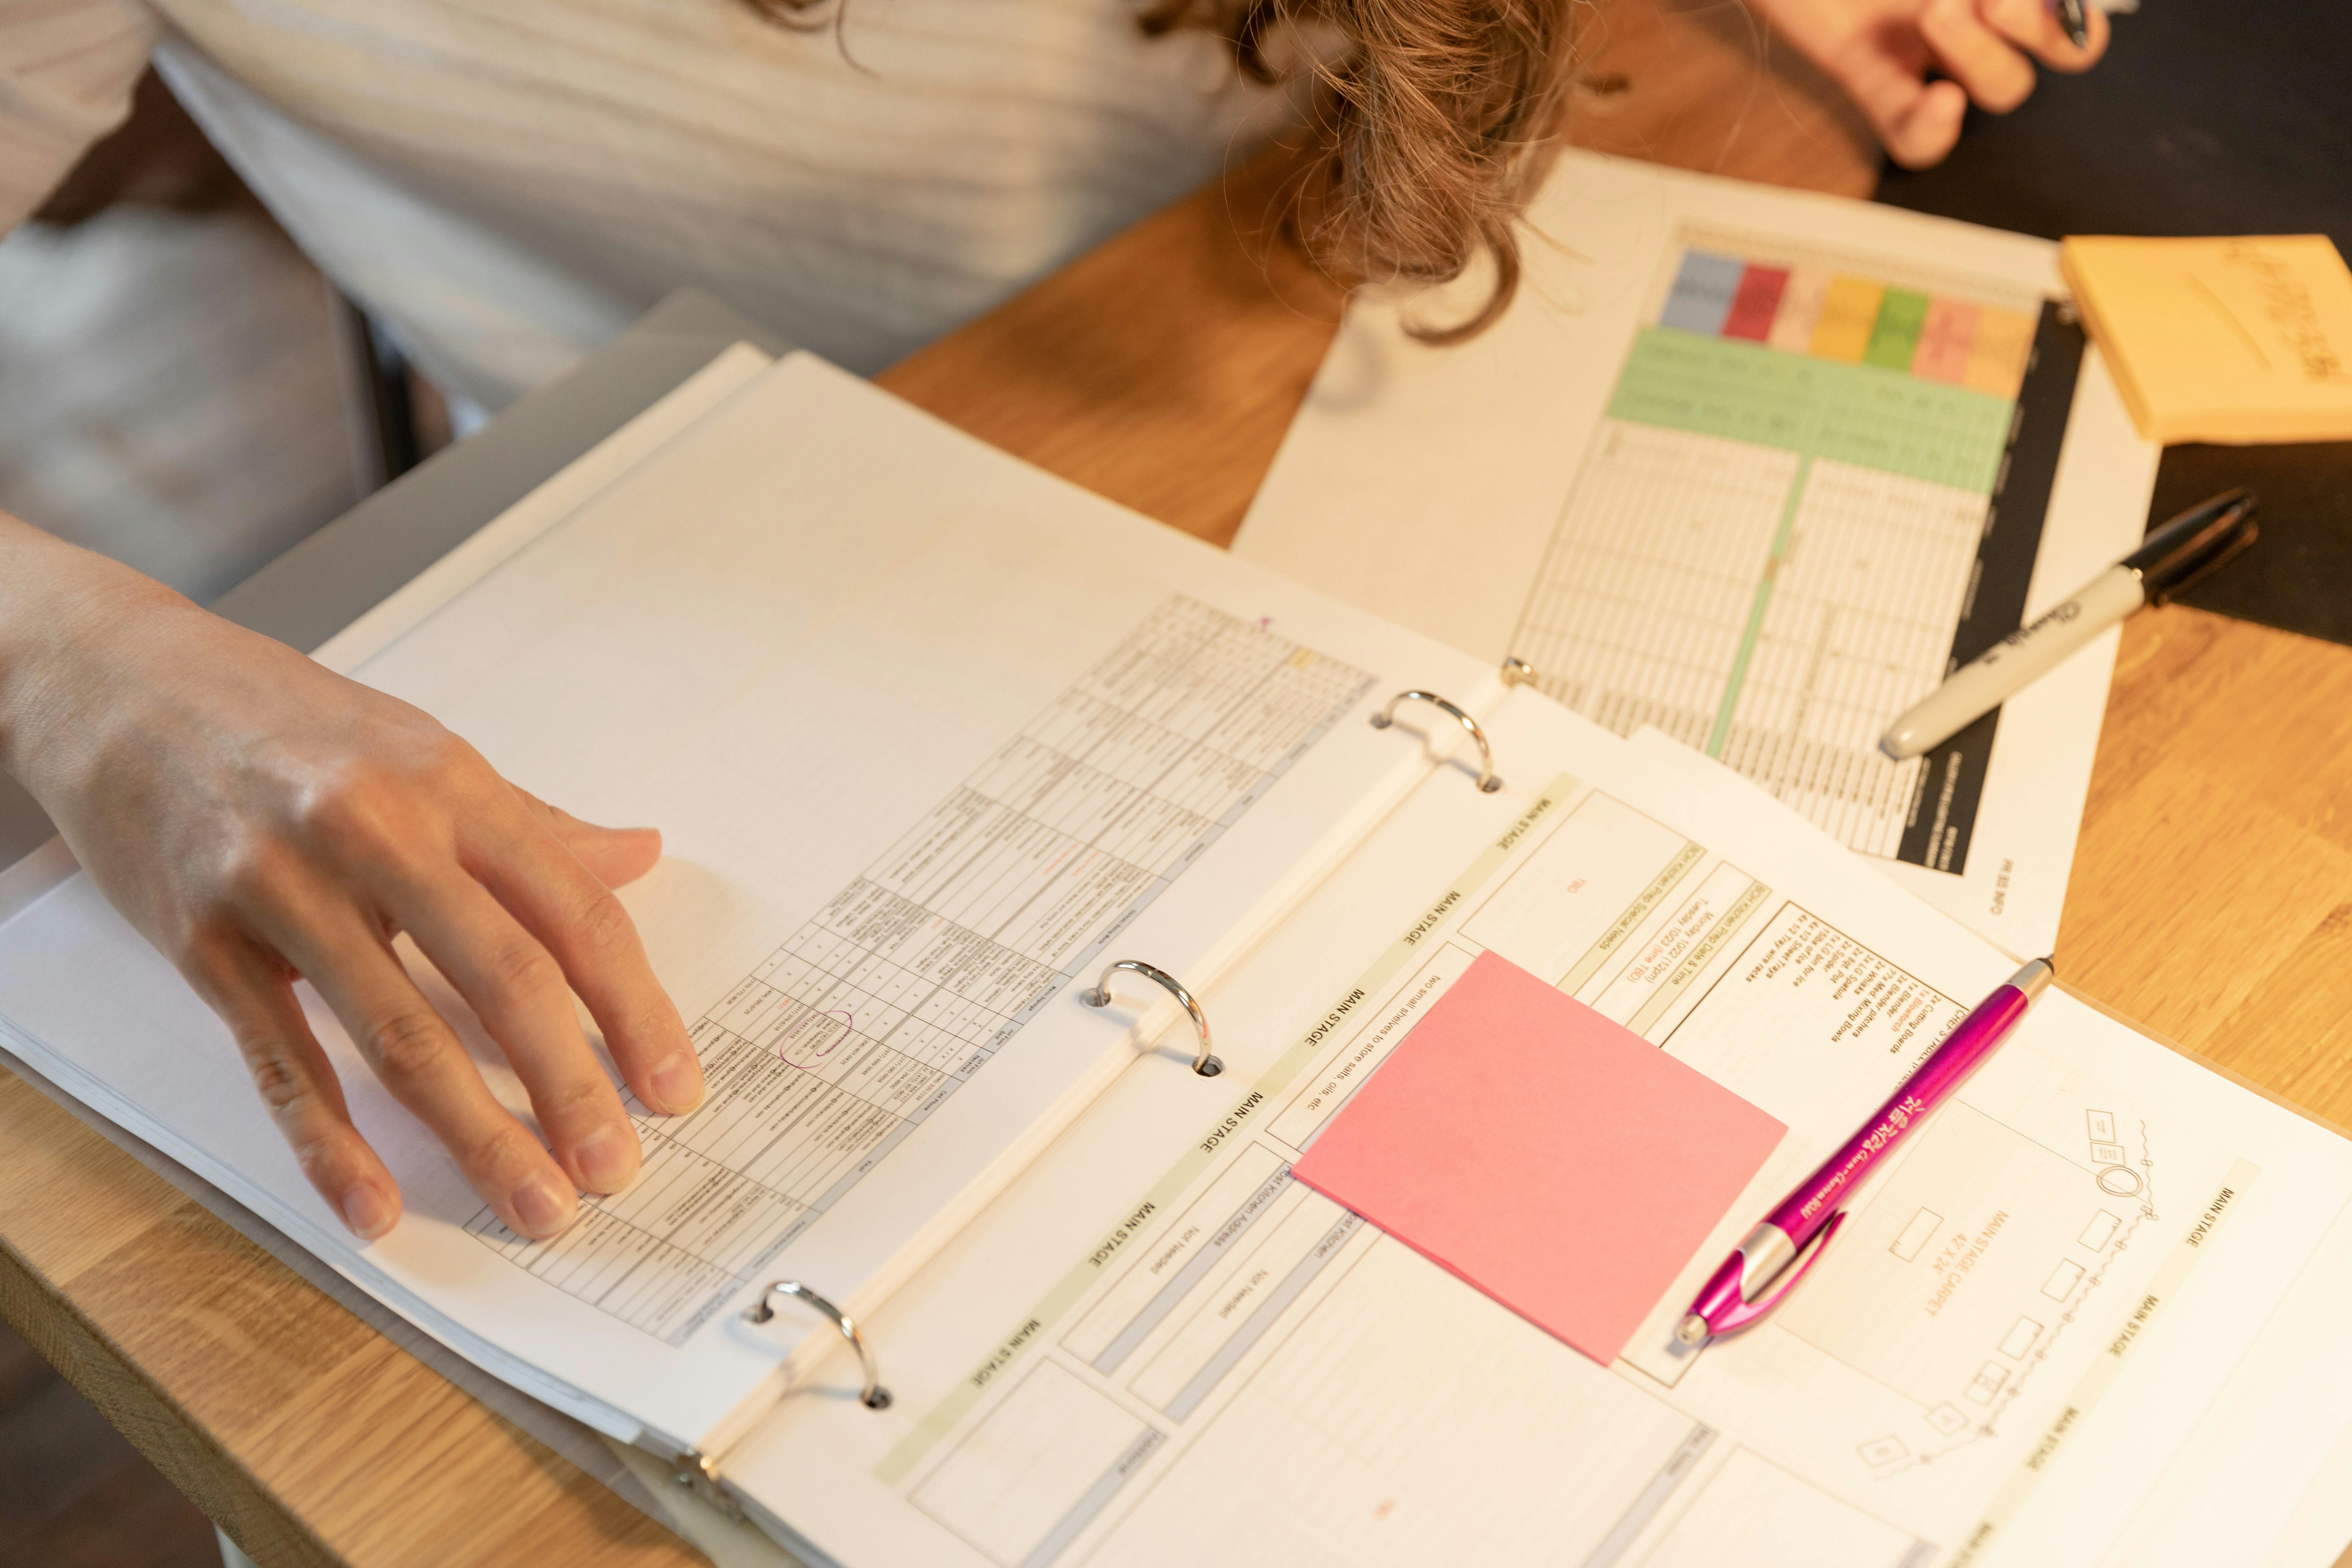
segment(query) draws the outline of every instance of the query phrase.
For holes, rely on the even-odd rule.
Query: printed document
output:
[[[354,1245],[299,1175],[216,1020],[79,876],[0,924],[0,1032],[32,1068],[240,1201],[396,1311],[520,1389],[667,1458],[687,1449],[774,1537],[817,1561],[1032,1568],[1493,1563],[1993,1568],[2323,1568],[2341,1548],[2352,1447],[2352,1143],[2059,991],[1859,1193],[1847,1224],[1781,1312],[1693,1353],[1670,1331],[1703,1277],[1794,1181],[1840,1142],[2015,961],[1878,873],[1844,833],[1654,729],[1626,740],[1459,652],[1051,481],[804,355],[767,369],[738,356],[713,369],[337,637],[320,658],[441,715],[516,782],[592,818],[661,824],[666,859],[624,897],[704,1057],[714,1092],[693,1116],[636,1119],[650,1145],[646,1179],[546,1244],[508,1236],[314,1005],[359,1123],[404,1184],[406,1218],[376,1244]],[[1358,1091],[1490,954],[1787,1129],[1670,1280],[1647,1287],[1603,1365],[1295,1176]],[[1775,259],[1721,243],[1688,284],[1732,364],[1771,335],[1802,268],[1792,260],[1762,328]],[[814,1286],[863,1323],[894,1400],[870,1409],[831,1329],[790,1303],[759,1324],[744,1310],[785,1278]],[[1177,973],[1205,1005],[1224,1073],[1197,1075],[1184,1015],[1148,990],[1083,1003],[1108,960],[1135,957]],[[1985,301],[1969,330],[1919,289],[1910,364],[1941,342],[1931,400],[1988,374]],[[1486,725],[1501,787],[1482,793],[1451,721],[1416,702],[1383,730],[1367,721],[1407,687],[1458,699]],[[512,1074],[428,965],[404,950],[507,1105],[528,1110]],[[1457,1098],[1452,1129],[1524,1122],[1533,1069]],[[1814,476],[1870,467],[1860,426],[1828,420],[1790,451]],[[1970,878],[2003,820],[1997,765],[1973,820]],[[1942,457],[1944,481],[1982,471],[1986,445]],[[1825,284],[1813,332],[1861,308]],[[1495,1245],[1556,1247],[1539,1223]]]
[[[1569,153],[1536,206],[1521,298],[1488,334],[1440,352],[1412,342],[1403,327],[1455,307],[1456,298],[1355,304],[1236,542],[1235,551],[1480,655],[1527,659],[1546,693],[1621,735],[1652,725],[1741,773],[1932,902],[2020,955],[2052,949],[2104,705],[2113,636],[1923,757],[1895,763],[1875,747],[1887,723],[1944,679],[2137,542],[2156,467],[2061,289],[2053,245],[1855,203],[1766,189]]]
[[[702,384],[675,433],[555,503],[520,507],[321,650],[322,658],[438,716],[515,782],[593,820],[660,824],[665,861],[624,895],[659,976],[689,1022],[711,1089],[690,1116],[636,1114],[645,1173],[547,1242],[509,1234],[422,1128],[383,1090],[322,1005],[307,1004],[362,1128],[404,1186],[403,1223],[365,1247],[345,1236],[271,1128],[226,1030],[80,876],[0,927],[0,1029],[33,1067],[197,1171],[465,1354],[605,1431],[683,1448],[749,1409],[818,1321],[789,1312],[763,1330],[741,1317],[770,1279],[793,1278],[861,1313],[1126,1063],[1160,1026],[1149,994],[1095,1010],[1074,994],[1130,950],[1203,984],[1433,761],[1418,733],[1364,721],[1387,691],[1424,683],[1477,697],[1493,672],[1014,463],[810,356]],[[411,952],[410,969],[465,1037],[494,1092],[527,1119],[520,1086],[456,995]]]
[[[1706,1273],[2013,965],[1734,777],[1662,745],[1626,743],[1517,694],[1489,726],[1518,783],[1488,799],[1434,777],[1206,1002],[1244,1077],[1214,1118],[1169,1098],[1181,1067],[1141,1065],[872,1322],[899,1404],[877,1417],[811,1390],[729,1456],[739,1489],[839,1560],[1024,1564],[1286,1563],[1851,1564],[1878,1568],[2259,1561],[2337,1439],[2347,1391],[2255,1374],[2306,1342],[2295,1302],[2346,1268],[2352,1145],[2058,992],[1860,1194],[1845,1228],[1784,1310],[1757,1329],[1685,1353],[1671,1330]],[[1339,1108],[1483,953],[1538,973],[1789,1125],[1787,1138],[1611,1366],[1601,1367],[1290,1175]],[[2315,1435],[2193,1511],[2162,1477],[2251,1420]]]

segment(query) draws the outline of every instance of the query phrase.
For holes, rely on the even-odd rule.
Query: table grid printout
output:
[[[534,1244],[514,1235],[485,1207],[467,1229],[519,1266],[654,1336],[679,1344],[976,1073],[1144,907],[1188,867],[1370,688],[1373,676],[1194,601],[1175,597],[1159,609],[709,1009],[690,1029],[709,1083],[706,1103],[686,1118],[653,1119],[629,1100],[646,1150],[643,1175],[620,1195],[583,1199],[580,1219],[560,1237]]]
[[[1521,616],[1512,647],[1533,663],[1548,693],[1622,735],[1648,722],[1739,770],[1853,848],[1958,871],[1992,735],[1984,729],[1972,773],[1948,768],[1920,822],[1927,763],[1887,762],[1874,744],[1888,720],[1941,680],[1957,654],[2016,629],[2055,466],[2054,437],[2017,461],[2026,417],[2064,423],[2075,362],[2042,350],[2047,312],[2030,296],[2000,299],[1979,283],[1923,276],[1885,282],[1892,265],[1686,231],[1655,321],[1642,328],[1590,444]]]

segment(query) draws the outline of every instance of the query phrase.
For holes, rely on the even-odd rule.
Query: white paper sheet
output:
[[[1481,703],[1500,689],[1491,672],[1044,476],[803,355],[707,406],[680,436],[584,492],[498,522],[326,650],[359,678],[434,711],[518,783],[592,819],[662,825],[666,860],[624,895],[661,977],[697,1031],[714,1094],[692,1117],[637,1119],[650,1147],[646,1176],[550,1243],[507,1237],[429,1137],[375,1085],[324,1009],[310,1007],[362,1128],[404,1185],[406,1217],[374,1246],[352,1247],[268,1126],[222,1028],[79,877],[0,930],[0,1016],[34,1064],[266,1215],[457,1349],[612,1433],[706,1441],[815,1325],[787,1314],[757,1330],[739,1314],[766,1279],[789,1274],[861,1312],[1054,1121],[1175,1014],[1126,992],[1107,1010],[1076,1003],[1077,973],[1108,941],[1195,978],[1213,976],[1284,903],[1287,883],[1349,842],[1433,763],[1415,730],[1372,731],[1364,713],[1396,686],[1432,685]],[[519,1086],[445,988],[421,969],[507,1103],[523,1110]]]
[[[2012,963],[1717,767],[1616,739],[1517,694],[1489,725],[1507,774],[1502,796],[1481,801],[1437,778],[1423,785],[1297,914],[1205,1000],[1229,1039],[1239,1078],[1222,1114],[1202,1120],[1161,1063],[1142,1063],[870,1324],[897,1403],[866,1413],[811,1390],[727,1457],[732,1483],[845,1563],[1735,1563],[1927,1567],[2133,1561],[2121,1546],[2181,1512],[2170,1469],[2207,1451],[2209,1437],[2256,1384],[2236,1371],[2291,1354],[2298,1327],[2282,1296],[2309,1296],[2342,1266],[2352,1145],[2058,992],[1853,1205],[1848,1235],[1763,1329],[1678,1358],[1666,1332],[1705,1272]],[[1464,1283],[1283,1178],[1285,1163],[1451,977],[1485,947],[1559,975],[1580,995],[1741,1091],[1792,1127],[1790,1137],[1609,1370],[1550,1340]],[[2199,1492],[2200,1560],[2254,1562],[2290,1522],[2310,1467],[2268,1477],[2233,1463],[2231,1482]],[[2263,1383],[2264,1418],[2325,1435],[2336,1415],[2333,1386]],[[2306,1544],[2274,1560],[2315,1568],[2333,1558]]]
[[[1881,372],[1856,395],[1930,398],[1926,414],[1876,406],[1861,417],[1861,447],[1805,434],[1738,440],[1698,432],[1740,425],[1720,407],[1612,418],[1611,400],[1649,324],[1676,319],[1676,267],[1685,252],[1747,257],[1799,282],[1847,273],[1928,302],[1923,344],[1962,310],[2015,319],[2059,289],[2054,245],[1904,212],[1568,153],[1534,206],[1521,298],[1492,330],[1462,346],[1433,351],[1406,338],[1406,322],[1445,320],[1478,285],[1407,302],[1365,299],[1353,306],[1235,542],[1235,552],[1486,658],[1528,657],[1557,695],[1622,734],[1653,721],[1739,766],[1918,893],[2016,954],[2053,948],[2116,640],[2106,637],[2003,708],[1971,825],[1956,872],[1889,857],[1966,802],[1919,789],[1923,766],[1876,761],[1872,743],[1886,721],[1940,677],[1956,616],[1978,590],[1979,522],[2000,512],[2007,473],[1948,450],[1951,422],[2000,406],[1961,384],[1981,369],[1956,362],[1929,375]],[[2095,348],[2084,358],[2024,603],[2031,617],[2137,542],[2153,481],[2157,449],[2137,437]],[[1756,365],[1803,377],[1826,362],[1731,341],[1685,338],[1730,357],[1672,395],[1722,402]],[[1769,423],[1776,402],[1759,389],[1748,412]],[[1905,447],[1901,460],[1869,455],[1874,442]]]

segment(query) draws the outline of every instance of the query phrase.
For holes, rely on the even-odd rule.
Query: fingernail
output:
[[[554,1183],[542,1176],[530,1179],[515,1191],[512,1201],[518,1216],[522,1222],[526,1233],[535,1237],[543,1238],[560,1231],[570,1220],[573,1208],[571,1195],[559,1190]]]
[[[608,1194],[620,1191],[636,1177],[640,1165],[640,1149],[633,1131],[625,1126],[605,1125],[595,1130],[579,1143],[574,1155],[585,1184],[594,1192]]]
[[[678,1051],[668,1057],[655,1068],[651,1076],[651,1085],[662,1109],[671,1114],[684,1113],[696,1108],[703,1099],[705,1091],[704,1080],[698,1058],[691,1051]]]
[[[390,1229],[398,1215],[396,1206],[371,1184],[363,1182],[352,1184],[342,1195],[339,1206],[346,1226],[362,1240],[373,1240]]]

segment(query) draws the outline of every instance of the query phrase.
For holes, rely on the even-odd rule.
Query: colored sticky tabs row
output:
[[[2011,400],[2017,396],[2031,357],[2036,321],[2023,312],[1887,286],[1878,281],[1803,267],[1779,268],[1696,249],[1685,252],[1659,324],[1711,336],[1745,340],[1840,363],[1876,365]]]

